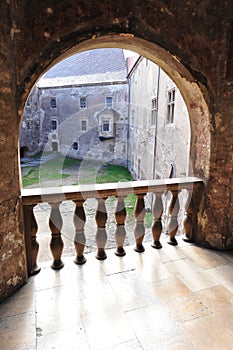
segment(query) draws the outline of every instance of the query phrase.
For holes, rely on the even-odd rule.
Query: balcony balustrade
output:
[[[97,209],[95,214],[96,226],[96,230],[95,239],[97,247],[96,259],[102,260],[107,258],[105,247],[107,239],[106,224],[107,218],[107,214],[105,202],[108,197],[113,196],[117,197],[117,202],[115,211],[116,227],[115,232],[111,233],[115,235],[116,249],[115,254],[118,256],[125,256],[124,243],[126,237],[125,222],[127,215],[124,200],[127,195],[136,193],[137,199],[134,212],[135,216],[135,220],[134,235],[136,244],[135,251],[140,253],[144,251],[143,240],[145,233],[144,219],[145,217],[145,205],[144,198],[147,193],[153,193],[153,206],[152,211],[154,219],[152,227],[152,247],[156,249],[162,248],[160,241],[160,237],[163,229],[162,220],[162,216],[165,210],[163,204],[162,195],[170,190],[171,196],[171,200],[169,206],[169,217],[166,229],[169,235],[168,243],[172,245],[177,245],[176,236],[179,224],[178,219],[180,208],[179,194],[185,189],[188,194],[184,209],[185,213],[182,225],[183,239],[189,242],[194,242],[197,228],[197,213],[204,187],[203,179],[195,177],[162,179],[87,185],[54,187],[44,188],[22,189],[22,198],[24,214],[24,225],[27,256],[28,274],[33,275],[39,272],[40,269],[37,264],[37,257],[39,249],[39,244],[37,241],[37,232],[38,226],[35,218],[33,209],[39,203],[45,202],[50,204],[51,208],[49,221],[49,225],[51,232],[51,238],[50,247],[53,258],[51,267],[56,270],[61,269],[64,265],[62,261],[63,242],[61,233],[63,224],[59,206],[63,201],[70,200],[75,203],[75,208],[73,220],[75,230],[74,243],[76,254],[75,263],[80,265],[85,263],[84,250],[86,241],[85,232],[86,217],[84,207],[84,202],[90,198],[96,198],[97,202]]]

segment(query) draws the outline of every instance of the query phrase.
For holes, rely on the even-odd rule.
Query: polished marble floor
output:
[[[135,253],[132,246],[126,247],[126,256],[122,258],[116,257],[113,250],[107,250],[108,258],[104,261],[97,261],[93,253],[87,255],[87,263],[82,266],[75,265],[72,258],[64,258],[65,266],[61,271],[51,271],[49,263],[43,263],[41,273],[29,279],[28,283],[13,296],[0,305],[0,350],[98,350],[102,349],[127,350],[141,349],[150,350],[156,349],[175,350],[229,350],[233,348],[233,252],[221,252],[208,250],[185,243],[179,238],[179,245],[175,247],[169,245],[164,241],[162,250],[156,250],[145,244],[146,251],[142,254]]]

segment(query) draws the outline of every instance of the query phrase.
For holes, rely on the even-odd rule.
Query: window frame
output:
[[[56,97],[50,97],[50,108],[55,109],[57,108],[57,102]]]
[[[80,109],[86,109],[87,107],[87,100],[86,96],[81,96],[79,101],[80,105]]]
[[[105,103],[107,108],[112,108],[113,106],[113,97],[111,96],[106,96],[105,99]],[[109,98],[111,102],[108,101]]]
[[[51,119],[51,130],[53,131],[57,131],[58,129],[58,123],[57,119]],[[54,125],[56,125],[55,129],[54,126]]]
[[[81,132],[86,132],[88,127],[88,122],[86,118],[81,118],[80,121],[80,128]],[[85,123],[85,128],[83,128],[83,123]]]
[[[102,138],[113,138],[114,136],[114,117],[113,115],[103,114],[104,115],[100,115],[99,120],[99,137]]]
[[[175,102],[176,90],[174,86],[172,89],[168,90],[167,95],[167,109],[166,124],[172,124],[174,123],[175,107]]]
[[[151,104],[151,126],[154,126],[156,124],[156,120],[158,112],[158,100],[157,96],[153,96],[155,97],[152,97]]]
[[[110,118],[106,118],[102,120],[101,130],[103,133],[107,133],[111,132],[110,123],[111,119],[110,121]],[[105,128],[106,124],[108,126],[107,131]]]

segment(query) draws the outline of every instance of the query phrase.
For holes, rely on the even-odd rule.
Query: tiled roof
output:
[[[126,64],[122,49],[112,48],[105,49],[98,49],[82,52],[74,55],[60,62],[53,67],[42,77],[38,83],[38,87],[60,86],[78,84],[86,84],[102,82],[119,81],[125,81],[127,73],[126,68]]]

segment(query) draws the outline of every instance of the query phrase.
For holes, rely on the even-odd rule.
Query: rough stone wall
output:
[[[69,0],[60,2],[54,1],[13,0],[0,2],[0,61],[1,65],[0,80],[0,101],[1,145],[0,160],[2,165],[1,174],[1,201],[4,215],[1,224],[1,273],[1,298],[8,295],[26,280],[26,270],[24,244],[21,227],[21,207],[14,204],[19,203],[18,152],[19,124],[25,100],[34,83],[53,61],[66,54],[68,50],[81,50],[109,45],[131,48],[159,64],[175,82],[183,94],[190,116],[192,134],[191,139],[191,153],[194,163],[194,173],[205,177],[207,185],[199,213],[199,230],[196,238],[197,242],[221,249],[233,249],[232,226],[232,116],[233,111],[232,76],[230,60],[232,59],[230,42],[233,16],[232,1],[184,0],[173,2],[154,0],[131,1],[115,0],[92,1],[86,0],[79,1]]]
[[[25,157],[32,156],[42,151],[43,147],[43,129],[42,129],[44,118],[44,111],[40,109],[39,102],[39,92],[37,88],[34,88],[30,94],[26,102],[24,110],[24,115],[21,123],[20,132],[20,142],[19,140],[20,148],[20,156]]]
[[[1,163],[0,180],[0,214],[1,218],[0,223],[0,301],[12,293],[24,283],[27,277],[24,241],[22,222],[22,209],[20,199],[19,168],[18,167],[18,137],[17,133],[19,126],[16,79],[15,63],[11,38],[10,33],[11,24],[9,11],[1,5],[0,10],[0,17],[5,19],[5,21],[1,20],[0,27],[0,128],[0,159]]]

